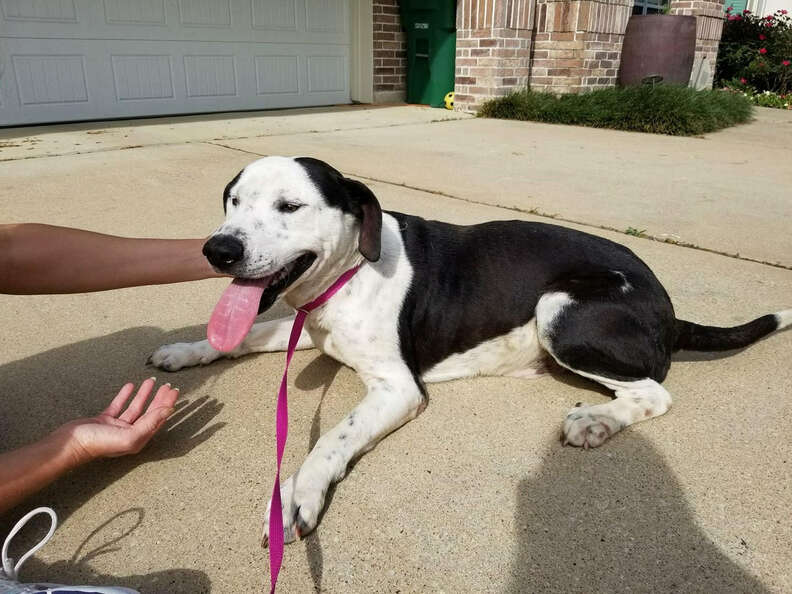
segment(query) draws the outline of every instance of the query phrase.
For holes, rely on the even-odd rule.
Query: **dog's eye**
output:
[[[278,211],[282,213],[293,213],[299,209],[304,205],[297,203],[292,203],[283,201],[285,202],[279,202],[277,206]]]
[[[232,198],[232,205],[235,207],[239,205],[239,200],[237,197],[233,197],[235,198]]]

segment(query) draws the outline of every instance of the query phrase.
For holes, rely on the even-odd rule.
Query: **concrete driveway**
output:
[[[281,592],[792,592],[792,449],[789,438],[792,398],[792,332],[784,332],[739,353],[720,355],[681,353],[664,383],[676,400],[666,416],[629,428],[596,451],[562,448],[558,439],[563,414],[578,401],[604,402],[608,395],[569,374],[537,379],[485,378],[431,386],[427,411],[362,458],[335,491],[317,532],[286,549]],[[792,112],[760,110],[755,123],[699,138],[685,139],[525,123],[479,120],[441,110],[399,106],[382,108],[353,107],[0,130],[0,210],[3,222],[40,221],[130,236],[205,237],[222,218],[221,189],[240,168],[261,154],[307,154],[321,158],[369,184],[386,208],[462,223],[502,218],[548,221],[547,215],[626,244],[651,265],[672,295],[679,317],[727,326],[792,305]],[[263,592],[269,583],[267,556],[258,546],[262,519],[273,478],[275,397],[284,355],[268,353],[158,377],[183,389],[183,405],[163,432],[138,456],[95,463],[69,475],[0,520],[0,536],[28,507],[53,505],[63,522],[52,541],[24,568],[25,579],[127,585],[146,593]],[[210,311],[227,282],[213,281],[82,295],[25,297],[0,295],[0,399],[0,449],[15,448],[72,417],[96,413],[123,382],[152,375],[143,361],[161,343],[202,338]],[[290,475],[322,432],[333,425],[363,394],[355,374],[314,351],[302,351],[293,360],[289,439],[283,473]],[[648,237],[624,234],[629,227]],[[285,313],[277,306],[266,318]]]

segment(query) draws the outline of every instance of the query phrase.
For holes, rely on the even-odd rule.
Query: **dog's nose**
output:
[[[217,235],[212,237],[204,244],[202,252],[211,264],[216,268],[222,270],[228,268],[243,259],[244,253],[244,245],[240,240],[231,235]]]

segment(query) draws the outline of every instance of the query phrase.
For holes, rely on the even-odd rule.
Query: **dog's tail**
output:
[[[773,314],[765,315],[745,324],[727,328],[701,325],[683,320],[676,320],[676,333],[675,350],[709,351],[722,351],[746,347],[773,332],[792,325],[792,308]]]

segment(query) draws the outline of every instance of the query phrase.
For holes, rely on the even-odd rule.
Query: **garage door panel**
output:
[[[172,62],[172,56],[166,54],[154,55],[116,54],[111,56],[111,63],[116,101],[123,101],[147,99],[173,99],[175,95]]]
[[[308,0],[306,3],[306,30],[312,32],[321,32],[344,33],[346,29],[347,16],[345,13],[345,4],[344,0]]]
[[[344,56],[313,55],[308,57],[308,91],[312,93],[333,92],[333,91],[340,92],[344,90],[346,77]]]
[[[179,0],[77,0],[57,9],[50,6],[50,0],[41,0],[48,8],[43,8],[36,4],[39,0],[0,0],[1,7],[0,34],[5,37],[38,37],[49,38],[171,40],[304,43],[348,44],[348,0]]]
[[[78,55],[29,55],[19,54],[11,57],[19,95],[20,104],[28,106],[50,104],[88,102],[88,91],[85,76],[84,56]]]
[[[45,22],[58,22],[77,23],[77,13],[74,0],[0,0],[0,10],[4,19],[14,21]]]
[[[127,0],[104,0],[105,23],[109,25],[132,25],[167,26],[165,0],[138,0],[131,2]]]
[[[179,24],[187,26],[212,27],[231,29],[231,5],[230,0],[178,0],[179,16]]]
[[[299,59],[297,55],[257,55],[254,59],[256,74],[256,91],[258,95],[285,94],[300,94]]]
[[[0,34],[0,125],[217,111],[310,106],[349,102],[349,35],[335,30],[349,28],[342,22],[348,14],[345,0],[318,0],[314,12],[306,12],[304,0],[255,0],[251,2],[200,0],[167,1],[147,0],[128,4],[119,0],[106,0],[101,4],[93,3],[101,21],[127,22],[117,28],[135,32],[155,30],[170,32],[154,22],[170,10],[183,10],[183,15],[199,29],[216,34],[225,27],[225,41],[178,39],[91,38],[30,36]],[[45,10],[32,1],[0,0],[4,15],[11,14],[26,19],[72,18],[68,1],[57,9]],[[225,7],[230,7],[234,28],[234,13],[246,3],[248,31],[260,39],[254,43],[240,38],[227,26]],[[66,31],[79,25],[91,15],[81,14],[82,2],[76,0],[77,23],[25,20],[23,26],[57,26]],[[307,17],[326,20],[324,33],[306,32]],[[3,20],[4,32],[17,21]],[[345,43],[327,42],[335,39],[344,34]],[[252,23],[258,9],[262,18]],[[297,26],[297,34],[285,27]],[[267,5],[275,10],[266,13]]]
[[[184,57],[185,74],[187,94],[188,97],[229,97],[238,95],[235,57],[231,55],[224,55],[188,55]]]
[[[297,19],[298,9],[298,0],[253,0],[252,5],[252,28],[267,31],[289,31],[294,32],[298,31],[298,23]]]

